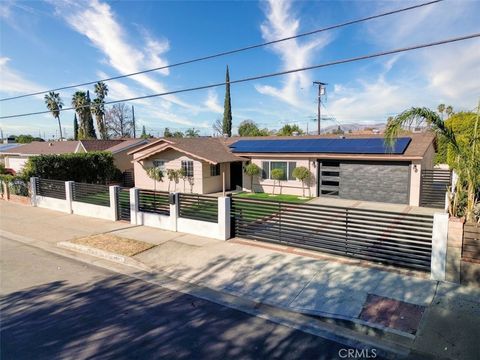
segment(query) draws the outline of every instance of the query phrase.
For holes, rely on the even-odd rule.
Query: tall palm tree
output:
[[[83,91],[76,91],[73,95],[71,104],[75,109],[76,113],[77,113],[80,120],[78,139],[84,139],[86,135],[85,127],[86,117],[86,113],[85,109],[88,104],[86,93]]]
[[[478,150],[474,140],[478,137],[476,125],[473,137],[473,149],[471,143],[465,144],[458,139],[453,131],[436,112],[427,108],[419,108],[414,107],[401,113],[387,123],[384,136],[386,146],[393,147],[403,127],[410,124],[414,121],[421,123],[426,123],[434,133],[443,137],[453,153],[455,160],[453,164],[450,164],[457,173],[459,178],[457,183],[457,187],[466,187],[467,197],[467,203],[465,211],[467,221],[475,221],[474,209],[477,201],[476,196],[480,182],[480,162],[475,153]]]
[[[47,94],[46,94],[44,98],[46,105],[48,109],[52,114],[55,119],[57,119],[59,127],[60,140],[64,139],[63,138],[60,117],[60,111],[63,107],[63,103],[60,97],[59,93],[56,93],[52,91]]]
[[[93,101],[92,112],[95,116],[99,132],[102,139],[107,139],[108,137],[107,130],[105,122],[105,103],[104,99],[108,94],[108,86],[103,82],[97,82],[94,87],[94,91],[97,97]]]

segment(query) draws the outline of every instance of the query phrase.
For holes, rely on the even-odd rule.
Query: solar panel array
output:
[[[384,142],[383,138],[318,138],[314,139],[310,138],[279,139],[259,140],[240,140],[230,145],[232,152],[237,153],[323,153],[346,154],[403,154],[411,141],[410,137],[398,138],[393,148],[388,147]]]

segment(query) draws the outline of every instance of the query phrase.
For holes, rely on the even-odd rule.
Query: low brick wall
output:
[[[463,228],[462,258],[461,259],[461,283],[467,285],[480,287],[480,224],[470,223],[466,223]]]

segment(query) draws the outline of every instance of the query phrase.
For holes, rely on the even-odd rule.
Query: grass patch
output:
[[[253,199],[262,200],[270,200],[283,202],[298,203],[305,203],[313,198],[302,198],[298,196],[285,194],[279,195],[273,195],[266,193],[255,193],[241,192],[243,193],[234,194],[233,196],[241,198]]]
[[[119,237],[117,236],[105,234],[101,234],[84,238],[77,239],[70,241],[73,243],[93,247],[102,250],[126,256],[133,256],[144,251],[149,249],[155,246],[155,245],[141,241]]]

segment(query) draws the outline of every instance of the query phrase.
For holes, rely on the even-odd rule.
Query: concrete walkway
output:
[[[224,298],[235,294],[245,301],[253,300],[289,310],[351,320],[358,324],[364,322],[373,327],[383,327],[391,333],[401,334],[403,338],[410,338],[409,347],[418,353],[430,354],[437,358],[466,359],[477,359],[480,352],[478,333],[480,326],[480,289],[468,288],[446,283],[437,283],[427,279],[346,262],[340,258],[328,259],[317,253],[302,251],[293,255],[291,248],[286,251],[267,244],[242,242],[235,240],[226,242],[139,226],[72,215],[0,201],[0,233],[9,232],[24,238],[32,244],[38,243],[49,244],[52,250],[58,242],[100,233],[111,232],[119,236],[150,242],[158,246],[134,257],[155,270],[148,276],[154,278],[168,274],[170,279],[175,278],[205,289],[218,289]],[[391,299],[383,310],[381,302],[372,307],[372,300],[385,299]],[[91,256],[76,254],[77,259],[91,262]],[[406,318],[411,329],[400,326]],[[385,313],[390,320],[396,320],[385,323]],[[107,261],[98,258],[99,265]],[[136,269],[129,271],[135,277]],[[399,314],[397,309],[408,310]]]

